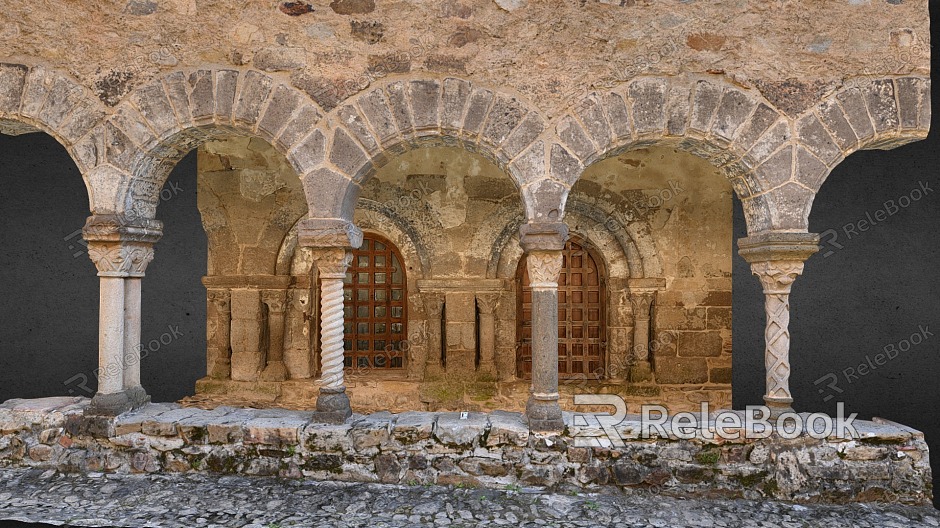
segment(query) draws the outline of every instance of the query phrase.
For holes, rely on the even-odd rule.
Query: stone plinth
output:
[[[882,419],[855,422],[860,438],[809,438],[718,441],[705,438],[679,439],[670,427],[646,440],[627,440],[623,446],[609,445],[596,415],[565,415],[566,432],[545,434],[530,433],[523,414],[500,411],[489,413],[421,413],[354,415],[343,424],[313,423],[314,412],[222,407],[210,411],[169,404],[152,404],[115,418],[87,417],[82,413],[89,400],[78,398],[50,398],[34,400],[10,400],[0,406],[0,465],[78,473],[217,473],[364,482],[443,484],[500,488],[517,486],[609,492],[625,489],[655,488],[660,493],[682,497],[770,498],[801,502],[858,502],[886,500],[927,506],[932,498],[928,449],[921,432]],[[629,417],[613,428],[625,436],[640,425],[635,417]]]

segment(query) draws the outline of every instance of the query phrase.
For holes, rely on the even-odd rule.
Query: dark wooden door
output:
[[[382,370],[404,369],[407,331],[407,285],[403,261],[397,248],[388,240],[373,234],[365,234],[361,248],[353,251],[353,259],[344,281],[344,333],[345,367],[361,370],[373,369]]]

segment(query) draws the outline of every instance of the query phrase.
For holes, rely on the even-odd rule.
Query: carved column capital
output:
[[[217,289],[207,289],[207,300],[221,313],[230,312],[231,308],[230,299],[231,301],[231,293],[229,290]]]
[[[125,242],[121,241],[115,242],[89,241],[88,248],[89,257],[96,266],[101,277],[143,277],[147,267],[154,257],[154,251],[151,243],[143,242]]]
[[[629,299],[633,309],[634,318],[644,318],[648,319],[650,316],[650,310],[656,295],[656,290],[650,290],[630,290],[629,295]]]
[[[759,261],[751,263],[752,272],[761,282],[763,291],[766,295],[775,294],[789,294],[793,283],[798,276],[802,274],[804,267],[803,261],[795,260],[776,260],[774,261]]]
[[[530,251],[526,256],[526,263],[530,287],[534,289],[543,288],[557,288],[557,282],[562,268],[563,258],[561,251],[545,250]]]
[[[352,252],[342,247],[332,247],[328,248],[311,248],[310,252],[321,279],[326,278],[332,278],[343,279],[348,268],[352,261],[353,256]]]
[[[502,297],[502,293],[496,292],[489,292],[485,293],[477,293],[476,296],[477,305],[481,313],[488,315],[494,314]]]
[[[425,309],[426,315],[431,318],[439,320],[442,315],[444,302],[444,295],[439,293],[427,292],[421,292],[421,299]]]
[[[277,313],[282,313],[286,310],[287,302],[287,290],[263,290],[261,296],[263,303],[266,304],[270,312]]]

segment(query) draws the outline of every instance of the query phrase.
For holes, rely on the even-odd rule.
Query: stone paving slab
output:
[[[545,527],[690,528],[814,528],[837,527],[878,528],[940,527],[940,512],[932,508],[903,506],[894,504],[801,505],[772,501],[720,500],[687,500],[644,492],[618,495],[552,494],[533,488],[500,490],[305,481],[233,476],[101,475],[74,476],[51,471],[0,469],[0,519],[80,526],[193,528],[235,527],[256,528],[315,527],[345,528],[366,527],[483,526]]]

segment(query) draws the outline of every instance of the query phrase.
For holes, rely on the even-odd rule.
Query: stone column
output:
[[[229,290],[215,289],[209,289],[207,296],[209,313],[215,312],[211,323],[207,324],[207,341],[208,345],[207,364],[207,372],[210,377],[216,379],[229,379],[231,375],[231,296]]]
[[[739,239],[739,253],[750,263],[753,274],[760,279],[765,297],[765,310],[766,316],[765,339],[766,392],[764,399],[774,417],[791,410],[793,400],[789,385],[790,368],[789,353],[790,344],[789,321],[790,317],[789,294],[793,283],[802,272],[805,260],[818,250],[818,235],[810,233],[790,233],[766,232]]]
[[[495,360],[496,356],[496,321],[495,314],[501,295],[498,293],[477,293],[476,298],[476,302],[479,313],[480,364],[479,369],[481,373],[489,374],[495,376],[496,372]]]
[[[284,354],[284,339],[286,298],[287,294],[286,290],[263,290],[262,295],[262,300],[268,308],[268,338],[267,361],[265,368],[260,377],[265,381],[283,381],[287,379],[287,370],[283,360]]]
[[[558,401],[558,279],[561,269],[563,257],[562,252],[569,231],[564,223],[547,224],[524,224],[520,229],[520,243],[525,251],[529,284],[532,294],[532,381],[531,392],[526,409],[530,429],[534,431],[561,431],[564,427],[561,411]]]
[[[442,339],[442,333],[441,333],[444,302],[444,298],[443,294],[429,292],[425,292],[421,294],[425,309],[427,329],[426,350],[426,357],[424,377],[426,380],[430,377],[440,377],[443,373],[441,361]]]
[[[99,319],[99,351],[98,390],[86,412],[95,415],[115,415],[149,402],[149,398],[140,383],[141,339],[141,279],[154,256],[153,245],[162,235],[162,224],[155,220],[140,219],[133,221],[119,215],[96,215],[89,218],[83,230],[83,237],[88,243],[89,256],[96,266],[100,280]]]
[[[352,250],[361,246],[363,233],[354,225],[347,221],[332,219],[307,219],[300,223],[298,231],[299,246],[308,248],[319,277],[320,314],[321,386],[316,406],[315,420],[332,423],[344,422],[352,413],[344,382],[344,311],[343,280],[352,259]]]
[[[141,384],[141,352],[142,348],[141,339],[141,311],[142,305],[141,292],[142,288],[141,277],[132,274],[125,279],[124,290],[124,356],[123,386],[133,407],[138,407],[150,402],[150,398]],[[149,254],[145,257],[148,263],[153,257],[153,250],[148,248]]]
[[[629,381],[634,382],[652,381],[652,369],[649,357],[651,309],[655,296],[655,290],[631,290],[630,299],[634,315],[632,364],[629,373]]]

